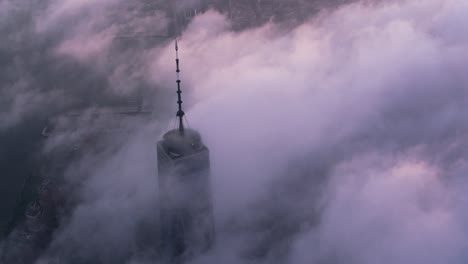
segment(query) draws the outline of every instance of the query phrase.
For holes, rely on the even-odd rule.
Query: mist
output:
[[[276,18],[240,23],[225,13],[209,10],[196,15],[180,31],[179,41],[183,95],[189,126],[199,131],[210,150],[212,183],[217,235],[216,247],[192,263],[465,263],[467,259],[466,200],[466,163],[468,78],[465,73],[468,62],[468,4],[460,0],[428,0],[424,1],[370,1],[325,5],[317,12],[297,20]],[[136,94],[144,94],[154,110],[149,119],[121,121],[126,133],[106,137],[94,150],[86,151],[66,167],[63,174],[71,209],[36,263],[154,263],[156,252],[147,246],[158,220],[156,143],[164,132],[172,128],[176,107],[175,85],[174,44],[171,40],[156,40],[152,42],[116,43],[115,36],[125,36],[130,32],[162,34],[170,18],[157,10],[143,19],[135,12],[123,12],[122,1],[111,0],[98,3],[87,1],[65,1],[45,3],[31,22],[7,14],[25,9],[8,1],[0,1],[0,20],[6,29],[8,21],[25,29],[8,35],[8,45],[1,45],[5,64],[15,68],[0,75],[3,101],[0,126],[2,134],[18,137],[13,131],[24,131],[35,122],[58,112],[78,108],[90,112],[71,126],[66,116],[58,122],[64,127],[57,136],[41,144],[31,143],[25,149],[35,148],[40,155],[56,151],[83,134],[103,126],[112,120],[95,120],[92,114],[99,103],[112,104],[134,100]],[[10,55],[17,33],[37,40],[46,56],[23,59]],[[55,82],[46,76],[56,76],[55,68],[62,76]],[[35,71],[50,64],[51,71]],[[32,55],[38,47],[27,48]],[[20,55],[27,49],[21,46]]]

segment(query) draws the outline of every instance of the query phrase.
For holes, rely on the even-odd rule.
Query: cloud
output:
[[[351,261],[358,263],[392,262],[405,263],[462,263],[465,257],[462,253],[466,244],[458,203],[454,200],[435,203],[433,210],[420,209],[418,199],[443,198],[456,191],[451,179],[464,176],[452,175],[442,170],[464,160],[463,151],[448,155],[445,143],[456,149],[464,148],[460,140],[466,136],[466,78],[462,73],[466,63],[466,40],[457,33],[464,20],[460,14],[464,2],[448,1],[387,2],[376,5],[353,4],[325,14],[288,32],[273,24],[238,32],[228,31],[229,24],[221,14],[210,12],[196,18],[184,33],[180,42],[183,85],[193,102],[188,113],[190,124],[200,130],[211,150],[218,219],[261,218],[261,214],[268,211],[270,201],[266,200],[258,213],[246,206],[270,194],[272,181],[312,184],[311,178],[332,177],[331,190],[349,188],[349,193],[325,203],[320,224],[312,229],[296,260],[306,263],[325,261],[336,263]],[[418,154],[423,163],[397,162],[389,168],[377,166],[371,174],[372,163],[355,165],[363,172],[351,179],[359,179],[366,188],[361,194],[361,185],[347,184],[347,177],[328,175],[326,171],[335,170],[343,162],[368,152],[376,152],[381,160],[391,159],[391,153],[398,153],[416,147],[422,147],[426,150]],[[293,199],[293,193],[302,192],[287,185],[282,188],[286,206],[310,204],[317,211],[316,196],[309,194],[317,191],[311,184],[299,200]],[[164,70],[162,65],[174,55],[169,46],[160,60],[154,64],[154,70]],[[262,260],[271,264],[275,255],[274,241],[259,242],[272,248]],[[286,170],[294,161],[301,160],[304,173]],[[253,231],[249,236],[234,235],[249,245],[259,233]],[[274,233],[268,224],[254,226],[266,233]],[[315,252],[310,248],[324,239],[326,243]],[[374,182],[368,174],[383,175],[381,181]],[[302,231],[292,231],[285,239],[293,239]],[[355,226],[342,221],[349,216],[354,218]],[[353,240],[369,236],[369,240],[361,243]],[[391,193],[406,184],[407,188],[396,194]],[[429,254],[424,247],[438,248]],[[340,174],[347,175],[351,169],[347,167]],[[270,241],[284,238],[270,236]],[[156,80],[169,83],[166,78]],[[329,189],[318,191],[327,194]],[[376,222],[370,227],[367,222]]]
[[[210,151],[218,238],[217,247],[193,263],[464,263],[466,242],[465,216],[466,184],[467,87],[466,66],[465,2],[460,0],[430,0],[426,1],[380,1],[372,4],[360,3],[349,4],[322,13],[293,28],[271,21],[259,27],[237,29],[228,17],[213,10],[198,15],[185,28],[179,40],[184,105],[191,126],[200,131]],[[148,128],[144,122],[121,122],[123,128],[144,127],[140,131],[133,130],[125,137],[106,137],[103,148],[96,152],[86,152],[68,167],[64,178],[73,190],[73,210],[56,234],[50,248],[42,257],[42,262],[58,257],[69,259],[74,256],[114,263],[118,260],[133,263],[153,261],[154,252],[142,250],[138,244],[139,226],[155,221],[153,213],[157,211],[155,161],[154,141],[169,125],[164,124],[166,109]],[[112,0],[96,5],[88,1],[66,1],[51,5],[36,32],[53,32],[67,29],[51,50],[54,56],[68,56],[104,76],[107,85],[91,91],[107,89],[120,94],[119,83],[133,84],[143,81],[158,87],[156,104],[175,108],[174,43],[138,51],[117,49],[110,36],[126,31],[114,17],[98,15],[122,4]],[[128,15],[138,30],[145,31],[153,24]],[[108,120],[80,120],[77,127],[90,128]],[[78,134],[65,130],[62,140],[71,139]],[[90,19],[75,25],[73,21],[82,16]],[[163,25],[168,20],[161,15],[157,20]]]
[[[337,166],[331,187],[329,203],[324,212],[321,228],[312,230],[298,240],[292,263],[321,263],[321,261],[332,260],[338,263],[445,263],[462,263],[465,258],[466,240],[465,231],[458,211],[453,209],[454,197],[450,189],[441,182],[441,172],[422,161],[415,160],[405,153],[396,157],[380,156],[358,157]]]

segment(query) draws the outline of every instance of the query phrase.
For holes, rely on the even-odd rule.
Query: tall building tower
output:
[[[161,206],[160,212],[161,220],[161,248],[164,257],[180,261],[200,254],[208,250],[214,243],[215,235],[210,176],[209,151],[202,141],[199,133],[193,129],[185,128],[183,120],[185,114],[182,108],[181,91],[180,87],[178,47],[176,42],[176,61],[178,105],[177,117],[178,123],[178,128],[167,132],[157,146],[159,190]]]

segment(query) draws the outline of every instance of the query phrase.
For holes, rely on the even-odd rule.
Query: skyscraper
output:
[[[178,46],[176,41],[176,49],[178,109],[177,113],[178,127],[166,133],[157,145],[159,191],[161,207],[160,211],[161,221],[161,247],[163,255],[167,258],[182,260],[205,252],[214,244],[215,235],[210,180],[210,171],[209,150],[202,142],[200,134],[195,130],[185,128],[183,122],[184,114],[182,107],[179,72]]]

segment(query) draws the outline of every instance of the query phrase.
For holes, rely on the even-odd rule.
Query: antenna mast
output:
[[[182,92],[180,88],[180,84],[181,82],[179,74],[180,73],[179,64],[178,47],[177,38],[175,42],[176,58],[176,67],[177,81],[176,79],[177,86],[178,102],[177,100],[178,106],[177,116],[179,120],[179,130],[180,134],[184,134],[183,118],[185,114],[183,110],[182,109],[182,105],[183,101],[181,99],[181,94]]]

